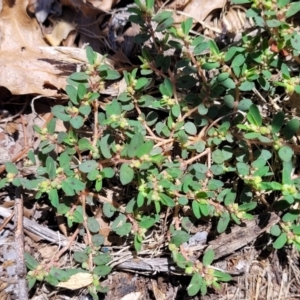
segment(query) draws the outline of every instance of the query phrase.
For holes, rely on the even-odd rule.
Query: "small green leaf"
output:
[[[70,278],[71,274],[70,274],[64,270],[54,267],[51,267],[49,274],[54,277],[57,281],[66,281]]]
[[[159,91],[160,89],[161,94],[169,97],[172,97],[173,93],[172,83],[171,82],[169,78],[165,78],[164,82],[159,87]]]
[[[85,95],[86,97],[87,89],[84,84],[80,83],[79,82],[77,89],[78,96],[80,100],[84,99]],[[76,102],[75,104],[77,104]]]
[[[116,210],[116,209],[112,204],[108,203],[104,203],[103,208],[103,212],[106,217],[111,218],[114,214]]]
[[[282,221],[285,222],[291,222],[295,221],[299,218],[300,210],[291,210],[285,214],[284,215],[282,218]]]
[[[78,129],[82,127],[84,123],[84,120],[82,116],[78,115],[76,116],[71,118],[70,123],[75,129]]]
[[[272,133],[278,133],[283,125],[284,121],[284,113],[281,111],[277,113],[274,117],[272,121],[271,128],[272,126]]]
[[[28,291],[30,291],[35,284],[36,282],[36,278],[35,277],[27,276],[28,284]]]
[[[209,250],[205,251],[203,258],[203,265],[206,266],[211,265],[214,259],[215,254],[213,250],[214,249],[207,249]]]
[[[261,134],[256,132],[252,132],[244,134],[244,137],[247,139],[255,139],[261,137]]]
[[[91,46],[87,46],[86,49],[86,54],[89,64],[93,65],[95,62],[95,57],[94,52]]]
[[[56,167],[55,162],[52,157],[48,156],[46,160],[46,170],[50,180],[54,179],[56,176]]]
[[[250,203],[245,203],[239,206],[239,210],[242,211],[247,211],[245,212],[252,210],[257,206],[257,202],[248,202]]]
[[[280,233],[282,234],[274,241],[273,246],[276,249],[280,249],[286,244],[287,240],[287,235],[284,231],[284,233]]]
[[[178,247],[182,244],[188,241],[190,237],[189,234],[184,231],[180,230],[177,230],[173,232],[171,240],[171,243],[175,244]]]
[[[147,142],[141,145],[136,152],[136,156],[139,158],[143,157],[142,156],[150,153],[154,146],[154,145],[153,141],[147,141]]]
[[[239,67],[243,65],[246,59],[245,55],[240,53],[240,54],[237,55],[233,60],[231,64],[232,66],[236,66]]]
[[[122,236],[126,236],[127,235],[131,232],[132,226],[132,224],[130,223],[125,223],[125,224],[117,228],[115,231],[118,235],[122,237]]]
[[[158,117],[158,116],[157,112],[153,111],[151,111],[151,113],[150,111],[146,117],[146,121],[148,126],[152,126],[152,125],[156,124]]]
[[[91,181],[97,180],[99,173],[100,172],[96,169],[91,171],[87,174],[87,178]]]
[[[134,237],[134,246],[136,251],[139,252],[141,250],[142,246],[142,239],[137,233]]]
[[[51,203],[54,207],[58,207],[59,201],[59,199],[57,189],[51,188],[49,192],[49,198]]]
[[[293,225],[292,228],[293,233],[297,235],[300,235],[300,226],[298,225]]]
[[[183,31],[184,34],[187,35],[188,35],[188,34],[192,27],[193,23],[193,19],[191,18],[187,18],[186,20],[181,23],[181,27]]]
[[[104,244],[105,240],[104,236],[103,236],[99,234],[96,234],[92,236],[92,242],[94,246],[98,247]]]
[[[223,153],[220,149],[216,149],[212,154],[212,159],[215,163],[220,164],[224,162],[225,160]]]
[[[112,157],[111,152],[111,146],[113,138],[110,134],[105,134],[100,140],[100,149],[103,156],[108,159]]]
[[[210,40],[208,41],[209,47],[212,53],[216,55],[220,54],[220,51],[215,41],[214,40]]]
[[[252,82],[248,81],[244,81],[239,87],[239,90],[242,91],[250,91],[254,89],[255,88],[255,84]]]
[[[105,265],[110,262],[111,258],[112,257],[109,254],[105,253],[102,254],[97,255],[93,258],[93,262],[97,265]]]
[[[71,185],[66,181],[62,181],[61,186],[62,186],[62,190],[65,192],[66,196],[74,196],[75,194],[75,192],[72,186],[73,185]]]
[[[199,273],[195,273],[193,276],[189,285],[187,288],[188,294],[190,297],[194,296],[199,292],[201,287],[203,283],[203,279],[201,275]]]
[[[110,272],[111,274],[112,268],[110,266],[106,266],[106,265],[104,266],[98,266],[94,268],[93,273],[97,275],[98,276],[105,276],[109,274]]]
[[[194,52],[194,55],[198,55],[201,54],[201,53],[209,48],[209,46],[207,42],[203,42],[199,44],[194,48],[193,54]]]
[[[56,124],[57,119],[56,118],[52,118],[47,125],[48,134],[52,134],[50,135],[54,134],[55,130]]]
[[[106,80],[115,80],[119,78],[120,78],[120,74],[115,70],[108,70],[106,71],[107,75],[105,77]]]
[[[174,22],[174,19],[171,17],[168,18],[163,21],[159,23],[155,30],[156,32],[160,32],[170,27],[171,27]]]
[[[75,81],[83,81],[88,80],[89,76],[90,75],[88,75],[84,72],[74,72],[76,73],[72,73],[70,76],[70,80],[71,79]]]
[[[267,20],[266,23],[269,27],[273,28],[274,27],[278,27],[283,23],[279,20],[275,19],[270,19],[272,20]]]
[[[79,165],[79,170],[84,173],[88,173],[97,169],[98,165],[98,163],[96,161],[92,160],[88,160],[86,161],[85,161]]]
[[[180,115],[181,111],[180,105],[179,104],[175,104],[177,105],[172,106],[171,110],[172,116],[176,118]]]
[[[174,200],[165,194],[161,193],[159,193],[160,199],[163,204],[169,207],[174,207],[175,205],[175,204]]]
[[[281,234],[281,230],[279,226],[277,224],[273,226],[272,226],[270,230],[270,233],[275,236],[279,236]]]
[[[85,183],[82,182],[76,178],[70,177],[66,179],[66,181],[72,188],[73,189],[76,191],[81,191],[85,189]]]
[[[146,7],[147,9],[152,10],[154,8],[154,4],[155,0],[146,0]]]
[[[256,105],[251,105],[249,109],[249,111],[247,115],[247,118],[250,123],[257,126],[261,126],[262,124],[262,118],[260,114],[259,110]]]
[[[115,99],[107,105],[106,104],[105,110],[106,108],[106,113],[108,118],[113,115],[117,115],[117,116],[121,114],[122,110],[122,107],[120,103]]]
[[[227,228],[230,220],[230,216],[228,212],[226,211],[224,212],[223,212],[219,220],[217,225],[217,229],[218,233],[220,233],[224,232]]]
[[[114,176],[115,172],[113,168],[104,168],[101,172],[102,175],[103,173],[103,177],[106,178],[112,178]]]
[[[122,184],[122,185],[126,185],[130,183],[133,180],[134,176],[134,171],[127,163],[123,163],[120,169],[120,180]]]
[[[37,260],[32,257],[28,252],[25,252],[24,254],[26,265],[28,269],[32,270],[36,269],[39,264]]]
[[[88,258],[87,254],[81,251],[77,251],[73,253],[73,256],[74,260],[80,263],[86,262],[88,259]]]
[[[137,81],[136,85],[135,86],[135,90],[138,90],[142,88],[146,85],[147,85],[148,81],[148,79],[146,78],[139,78]]]
[[[142,134],[140,133],[138,133],[134,135],[131,140],[128,149],[128,156],[131,158],[135,156],[136,156],[137,151],[143,143],[144,139]]]
[[[201,218],[201,213],[200,206],[197,200],[196,202],[195,199],[192,203],[192,206],[193,212],[196,218],[199,219]]]
[[[89,217],[87,220],[87,224],[88,228],[91,232],[95,233],[99,232],[100,228],[100,226],[97,220],[93,217]]]
[[[221,271],[215,270],[214,271],[213,275],[218,278],[219,281],[227,282],[233,279],[232,278],[229,274],[228,274]]]
[[[156,220],[156,219],[151,216],[144,216],[140,219],[142,220],[139,222],[140,227],[143,228],[149,229],[150,228],[155,224]]]
[[[6,170],[7,173],[16,174],[14,175],[18,174],[18,170],[16,166],[14,166],[16,165],[10,162],[6,162],[5,164]]]
[[[29,150],[28,153],[28,157],[30,161],[34,164],[36,164],[36,162],[35,155],[33,150]]]
[[[172,12],[170,11],[163,11],[155,15],[152,19],[152,20],[156,22],[160,22],[172,16]]]
[[[292,149],[288,146],[283,146],[283,147],[279,149],[278,154],[282,161],[287,162],[291,161],[293,156],[294,156],[294,153]]]
[[[285,15],[286,18],[289,18],[294,15],[300,11],[300,2],[296,1],[297,2],[292,2],[289,7],[288,10]]]
[[[82,115],[86,116],[90,114],[91,113],[91,109],[90,105],[83,105],[79,107],[79,111]]]
[[[71,118],[71,116],[67,114],[66,115],[65,108],[65,107],[61,105],[54,105],[56,106],[52,107],[52,112],[54,116],[58,118],[58,119],[63,121],[66,122],[70,120]]]
[[[190,122],[186,122],[184,126],[185,131],[189,134],[191,135],[195,135],[197,133],[197,129],[194,123]]]

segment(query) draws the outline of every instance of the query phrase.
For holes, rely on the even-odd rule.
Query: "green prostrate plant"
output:
[[[131,22],[139,24],[141,31],[134,39],[141,47],[140,58],[141,64],[131,71],[123,71],[126,86],[118,96],[109,99],[102,94],[108,81],[120,79],[120,74],[114,70],[88,46],[86,50],[88,64],[79,72],[73,73],[67,80],[66,92],[69,98],[67,105],[57,105],[52,108],[53,118],[41,128],[34,126],[41,141],[38,148],[29,152],[26,165],[37,168],[36,177],[22,177],[12,163],[6,163],[7,176],[0,181],[1,188],[13,184],[33,193],[36,199],[48,200],[57,214],[65,218],[68,229],[86,243],[86,249],[74,253],[75,268],[62,271],[57,265],[43,266],[28,256],[27,261],[30,271],[28,275],[31,288],[36,280],[44,280],[56,286],[78,272],[85,272],[91,275],[90,293],[97,299],[97,293],[106,290],[98,281],[111,271],[111,253],[104,253],[105,238],[100,233],[100,226],[96,216],[100,208],[114,234],[128,247],[139,255],[147,248],[150,237],[156,236],[151,246],[170,252],[177,266],[186,274],[192,276],[188,294],[206,293],[208,287],[219,288],[219,282],[231,280],[230,276],[212,266],[214,255],[212,249],[206,250],[201,261],[182,245],[190,240],[190,229],[211,221],[217,232],[222,233],[230,226],[239,225],[251,219],[260,212],[283,212],[282,220],[271,229],[276,249],[292,244],[299,250],[299,218],[300,181],[294,170],[299,148],[294,142],[300,123],[293,110],[285,106],[282,100],[297,96],[300,91],[299,74],[291,69],[291,63],[298,62],[300,39],[291,22],[292,10],[300,11],[299,2],[280,1],[232,1],[252,4],[247,13],[263,32],[254,36],[244,33],[240,41],[223,49],[214,41],[190,33],[194,23],[190,17],[176,27],[173,23],[172,12],[164,11],[155,14],[153,9],[154,1],[146,0],[145,5],[136,0],[136,6],[129,9]],[[66,130],[58,131],[57,121],[63,121]],[[291,54],[288,61],[283,50]],[[120,189],[112,194],[112,186]],[[278,51],[271,46],[275,43]]]
[[[210,249],[205,252],[201,263],[198,259],[194,262],[186,259],[178,250],[175,244],[169,244],[169,248],[172,252],[172,256],[178,267],[185,269],[185,273],[192,276],[191,282],[187,288],[188,294],[190,296],[196,295],[200,290],[202,295],[206,295],[208,287],[212,287],[220,290],[219,282],[226,282],[232,280],[231,276],[218,269],[209,265],[214,261],[214,251]],[[176,243],[176,237],[173,242]]]

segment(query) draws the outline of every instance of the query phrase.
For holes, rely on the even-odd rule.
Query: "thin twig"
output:
[[[10,216],[6,218],[5,219],[1,225],[0,228],[0,233],[10,221],[14,215],[15,213],[16,212],[12,212]]]
[[[26,278],[26,270],[24,254],[24,239],[23,216],[23,200],[21,192],[22,187],[16,187],[15,210],[15,223],[16,227],[15,236],[15,242],[17,254],[16,263],[17,268],[18,284],[18,291],[19,299],[26,300],[28,299],[28,292]]]

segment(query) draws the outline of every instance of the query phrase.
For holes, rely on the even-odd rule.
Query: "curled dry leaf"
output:
[[[79,289],[85,287],[89,285],[93,282],[93,275],[88,273],[79,273],[72,275],[69,279],[69,280],[62,282],[61,282],[56,286],[68,289],[73,290]]]
[[[56,95],[58,89],[62,88],[65,84],[65,78],[58,77],[59,71],[47,61],[47,57],[43,57],[37,47],[40,46],[47,46],[42,37],[37,20],[29,18],[26,12],[27,1],[16,0],[10,7],[6,1],[3,2],[3,8],[0,15],[0,30],[2,34],[1,44],[0,69],[0,79],[1,85],[9,89],[11,93],[16,95],[21,94],[36,93],[48,95]],[[46,82],[50,82],[56,88],[52,89],[48,89],[44,86]]]
[[[179,12],[174,12],[173,18],[174,18],[175,23],[179,24],[184,21],[187,17],[191,17],[193,18],[195,22],[200,22],[203,26],[203,22],[209,14],[213,11],[217,9],[222,9],[226,3],[228,1],[226,0],[202,0],[200,5],[198,0],[191,0],[185,5],[183,11],[183,15]],[[168,6],[165,7],[168,8]]]
[[[3,8],[0,14],[0,31],[2,35],[0,42],[1,53],[0,60],[0,79],[1,85],[7,88],[13,95],[34,94],[38,94],[46,96],[63,97],[61,90],[65,89],[67,76],[76,71],[76,64],[80,64],[86,61],[84,49],[78,49],[71,52],[70,50],[60,51],[60,56],[57,55],[57,51],[53,53],[48,52],[54,49],[49,47],[44,40],[38,23],[35,19],[31,19],[26,13],[27,1],[16,0],[13,5],[9,6],[5,0],[3,3]],[[78,55],[75,59],[73,55],[74,51],[79,52],[84,59],[78,59]]]
[[[141,292],[131,292],[133,293],[128,294],[121,298],[121,300],[142,300],[142,296]]]

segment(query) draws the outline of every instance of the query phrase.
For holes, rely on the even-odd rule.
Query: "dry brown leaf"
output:
[[[88,62],[86,57],[86,53],[85,49],[69,47],[61,47],[57,46],[59,47],[39,47],[43,54],[54,58],[55,56],[58,61],[62,61],[70,63],[79,64],[83,64]],[[112,68],[114,64],[112,60],[108,59],[104,59],[104,62]],[[102,55],[98,53],[97,59],[103,59]]]
[[[157,285],[157,281],[153,280],[151,280],[152,284],[152,287],[154,295],[156,300],[165,300],[166,298],[166,297],[163,292],[160,291]]]
[[[57,250],[57,246],[44,246],[46,247],[39,248],[38,251],[41,254],[42,258],[47,259],[48,259],[52,258],[54,254]]]
[[[70,33],[72,31],[76,29],[76,25],[74,23],[70,23],[62,20],[63,21],[58,22],[51,33],[52,34],[45,34],[45,37],[49,43],[53,46],[58,46],[60,45],[62,41],[66,39]]]
[[[65,288],[72,290],[80,289],[89,285],[93,282],[93,275],[88,273],[79,273],[72,275],[67,281],[61,282],[56,286],[60,287]]]
[[[173,16],[175,23],[179,24],[183,22],[187,17],[193,17],[195,22],[199,21],[202,23],[210,13],[214,10],[223,8],[227,1],[228,0],[202,0],[200,5],[199,0],[191,0],[184,6],[183,10],[184,14],[180,14],[180,11],[176,14],[175,10]],[[166,8],[171,7],[167,5]]]
[[[10,7],[5,0],[3,3],[3,9],[0,15],[0,30],[3,38],[0,45],[1,49],[0,64],[0,79],[1,85],[9,89],[11,93],[16,95],[34,93],[43,94],[48,96],[53,95],[58,96],[58,90],[66,86],[65,76],[55,60],[48,56],[43,56],[38,47],[47,45],[43,39],[37,20],[29,18],[26,12],[27,1],[17,0]]]
[[[3,8],[0,14],[0,46],[1,51],[0,62],[0,79],[1,85],[9,90],[11,94],[17,95],[28,94],[37,94],[49,97],[66,97],[60,92],[66,87],[66,78],[76,70],[78,64],[86,63],[85,50],[73,48],[74,50],[67,49],[61,50],[57,49],[62,47],[49,47],[44,40],[41,29],[36,19],[29,17],[26,12],[28,1],[17,0],[9,5],[7,1],[3,1]],[[94,27],[88,28],[89,33],[97,34],[94,39],[82,38],[87,34],[81,34],[80,43],[87,42],[93,47],[95,43],[95,51],[102,47],[99,41],[98,33],[93,30],[97,27],[99,30],[99,25],[95,23]],[[87,10],[90,14],[84,19],[79,19],[83,12],[79,12],[77,24],[82,25],[88,25],[78,23],[79,21],[88,22],[97,20],[96,17],[100,10],[91,6]],[[53,43],[57,44],[59,39],[66,37],[66,32],[61,36]],[[80,53],[81,58],[74,58],[74,52]],[[87,6],[79,1],[77,5],[86,7]]]
[[[0,59],[0,79],[1,85],[7,88],[13,95],[28,94],[34,93],[47,96],[62,97],[60,90],[65,88],[66,84],[66,77],[76,70],[76,63],[86,63],[85,50],[76,48],[77,52],[82,52],[83,59],[75,61],[68,55],[72,52],[68,48],[64,53],[61,51],[59,56],[55,55],[58,53],[51,54],[52,47],[48,47],[43,38],[39,25],[36,20],[29,17],[26,12],[27,1],[17,0],[10,7],[5,0],[3,3],[3,9],[0,15],[0,31],[2,38],[0,41],[1,54]],[[50,51],[45,50],[46,48]]]
[[[52,26],[52,28],[51,32],[45,32],[44,30],[45,36],[45,37],[49,43],[53,46],[59,46],[63,40],[64,40],[69,36],[70,32],[75,31],[77,27],[75,20],[74,15],[76,15],[76,11],[74,8],[68,7],[64,7],[62,11],[62,15],[58,17],[51,17],[50,19],[53,24],[54,28]]]
[[[131,293],[126,295],[121,298],[120,300],[140,300],[142,299],[142,295],[141,292],[133,292]]]

